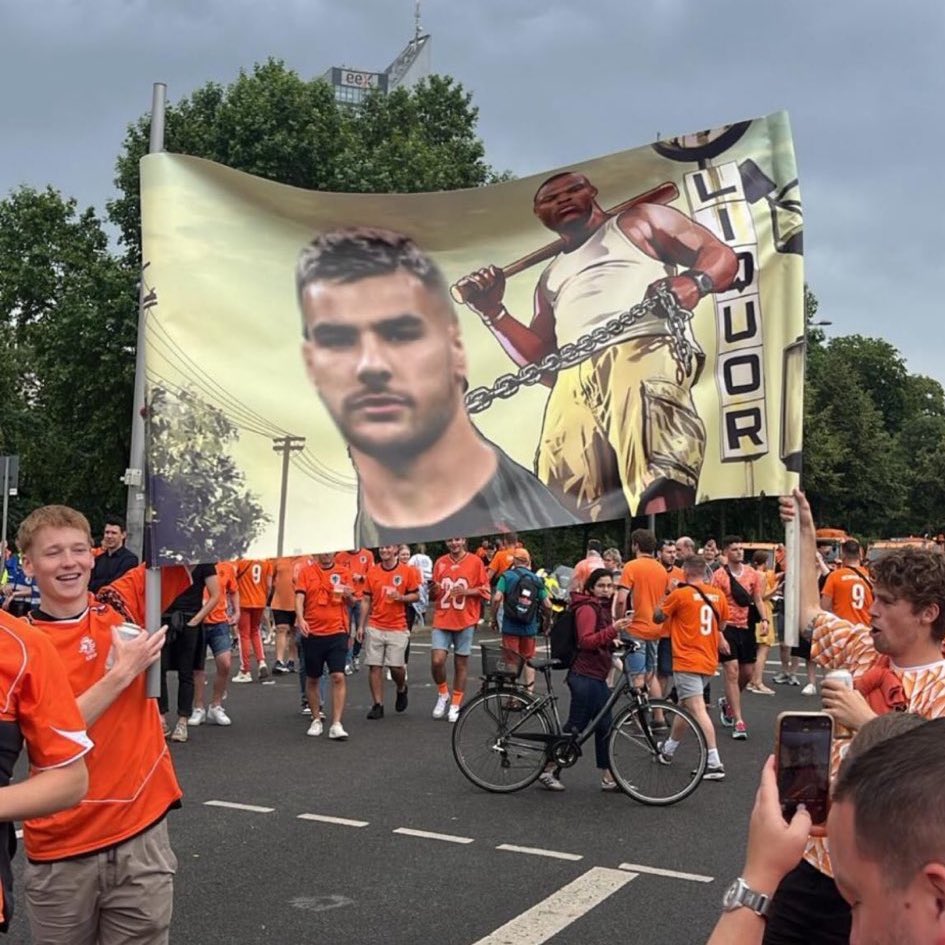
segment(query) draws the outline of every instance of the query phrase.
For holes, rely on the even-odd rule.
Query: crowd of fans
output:
[[[124,922],[114,941],[167,941],[175,865],[164,818],[182,796],[166,741],[187,742],[195,725],[231,725],[224,703],[228,686],[296,673],[309,736],[343,740],[348,676],[366,668],[371,695],[370,720],[380,723],[392,697],[394,713],[408,711],[410,634],[429,624],[434,702],[421,710],[453,723],[461,713],[476,630],[527,660],[562,606],[573,609],[578,652],[565,677],[571,696],[568,726],[578,731],[599,711],[614,677],[613,643],[624,637],[639,643],[625,668],[637,684],[689,708],[710,745],[706,780],[726,779],[713,714],[735,742],[748,740],[752,698],[771,697],[763,672],[771,648],[780,646],[781,667],[774,684],[799,685],[796,660],[807,661],[806,695],[818,695],[835,722],[856,736],[856,758],[840,771],[848,741],[835,740],[833,764],[836,799],[826,837],[812,831],[805,812],[785,823],[766,767],[751,824],[748,863],[712,941],[841,942],[864,940],[859,910],[892,922],[864,864],[896,861],[894,887],[912,905],[945,888],[945,847],[936,831],[914,832],[925,859],[905,856],[876,828],[895,793],[875,788],[874,763],[898,785],[916,766],[902,761],[905,745],[914,744],[933,771],[942,768],[945,743],[928,735],[923,720],[945,715],[945,555],[916,548],[898,549],[865,571],[857,543],[848,540],[832,567],[818,554],[810,508],[799,493],[801,643],[792,651],[783,646],[783,558],[778,549],[756,553],[747,565],[741,538],[657,540],[650,530],[633,531],[629,559],[592,541],[574,569],[546,575],[514,534],[469,550],[466,538],[448,538],[446,553],[433,560],[422,546],[393,545],[271,560],[241,560],[162,569],[162,629],[150,636],[130,625],[143,626],[145,571],[124,548],[122,525],[116,521],[95,554],[87,519],[62,505],[36,510],[20,525],[17,553],[6,556],[0,643],[7,647],[2,682],[9,714],[0,723],[0,820],[24,820],[26,906],[34,942],[105,941],[103,929]],[[863,746],[879,715],[915,716],[921,734],[885,729],[883,745]],[[595,733],[601,789],[615,790],[603,740],[609,720]],[[671,763],[680,735],[656,717],[661,763]],[[9,784],[22,738],[32,763],[28,782]],[[146,699],[144,669],[160,661],[161,699]],[[0,858],[4,923],[12,913],[9,858]],[[849,669],[854,688],[829,679],[817,686],[816,667]],[[538,780],[546,790],[563,791],[559,770],[551,763]],[[921,804],[932,779],[917,776],[903,788]],[[929,942],[930,912],[902,913]],[[141,900],[128,923],[128,895],[131,888]],[[167,680],[177,680],[175,712],[171,712]],[[792,501],[782,501],[782,518],[796,517]]]

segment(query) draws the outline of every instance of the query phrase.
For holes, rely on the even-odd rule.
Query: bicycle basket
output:
[[[520,676],[525,662],[522,656],[514,651],[504,648],[481,645],[482,671],[484,676],[489,679],[515,680]]]

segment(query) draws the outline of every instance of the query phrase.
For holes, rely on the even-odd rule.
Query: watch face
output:
[[[723,897],[723,908],[729,910],[741,904],[741,893],[746,888],[744,883],[741,878],[737,878],[731,884],[726,891]]]

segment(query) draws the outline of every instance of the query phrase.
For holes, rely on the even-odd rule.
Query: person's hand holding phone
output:
[[[751,888],[767,893],[773,893],[781,881],[798,863],[803,855],[811,827],[811,819],[805,808],[799,807],[788,823],[782,813],[775,770],[775,757],[770,755],[765,763],[750,820],[747,852],[743,878]]]

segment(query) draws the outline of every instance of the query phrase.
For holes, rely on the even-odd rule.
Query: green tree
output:
[[[212,160],[261,177],[306,189],[342,192],[413,192],[475,187],[500,178],[484,160],[484,146],[476,134],[478,111],[472,104],[471,95],[450,77],[431,76],[410,90],[396,89],[389,95],[373,94],[357,109],[337,105],[331,86],[322,79],[305,80],[278,60],[268,59],[225,87],[211,82],[166,109],[165,149]],[[108,205],[110,219],[119,229],[130,260],[139,260],[139,161],[149,148],[150,116],[144,116],[129,127],[116,167],[119,196]]]
[[[0,404],[0,432],[4,451],[21,455],[21,491],[11,508],[13,525],[29,507],[52,502],[66,502],[85,510],[96,527],[106,511],[124,509],[124,488],[118,479],[127,464],[135,333],[133,272],[109,253],[104,227],[91,208],[80,212],[76,203],[48,187],[44,192],[22,187],[0,202],[0,315],[4,327],[0,355],[0,377],[5,395]]]
[[[156,387],[151,395],[150,450],[152,494],[161,511],[161,517],[152,523],[152,534],[160,561],[211,561],[241,557],[269,519],[256,496],[246,488],[244,476],[228,453],[229,446],[238,438],[238,430],[219,409],[207,404],[191,390],[172,392]]]

